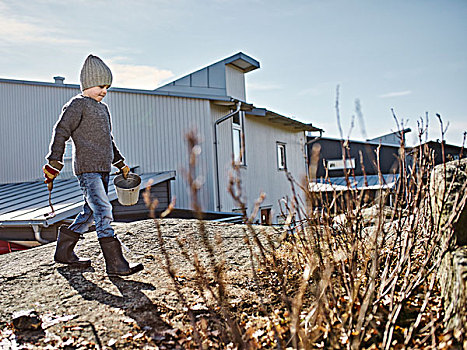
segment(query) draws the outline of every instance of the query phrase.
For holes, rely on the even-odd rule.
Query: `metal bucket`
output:
[[[128,206],[135,205],[138,201],[141,182],[141,178],[137,174],[129,173],[126,180],[121,174],[116,176],[113,181],[116,190],[118,201],[121,205]]]

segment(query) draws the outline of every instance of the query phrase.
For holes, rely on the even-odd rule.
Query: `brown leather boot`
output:
[[[76,256],[73,250],[77,243],[81,235],[69,229],[63,224],[59,229],[57,240],[56,248],[54,258],[55,262],[71,265],[84,268],[91,266],[91,260],[87,259],[82,259]]]
[[[145,269],[141,263],[130,263],[124,258],[120,241],[115,237],[105,237],[103,238],[99,238],[99,242],[103,253],[106,264],[106,271],[109,276],[127,276],[135,273]]]

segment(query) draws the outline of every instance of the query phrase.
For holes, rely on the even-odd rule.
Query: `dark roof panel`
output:
[[[46,216],[51,210],[48,201],[48,193],[47,188],[42,181],[23,183],[0,185],[0,227],[5,226],[13,226],[38,225],[46,227],[53,224],[78,214],[84,203],[80,187],[78,182],[75,177],[63,180],[56,179],[54,183],[54,188],[52,192],[52,201],[56,216],[47,220]],[[175,178],[175,171],[167,171],[163,172],[141,174],[142,183],[141,190],[152,179],[154,185]],[[113,183],[113,175],[110,181],[108,194],[110,201],[117,200],[117,195]]]

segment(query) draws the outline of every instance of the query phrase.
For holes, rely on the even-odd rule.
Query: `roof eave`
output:
[[[299,121],[282,115],[268,110],[264,108],[254,108],[246,113],[249,115],[258,118],[262,118],[272,123],[275,123],[279,125],[291,128],[295,130],[308,131],[314,132],[315,131],[322,131],[322,129],[316,127],[311,124],[303,123]]]
[[[249,72],[256,69],[260,68],[260,63],[256,60],[249,56],[241,52],[238,53],[225,59],[224,58],[224,63],[233,65],[244,72],[245,73]]]

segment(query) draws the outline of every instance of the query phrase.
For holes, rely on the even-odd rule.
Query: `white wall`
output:
[[[245,82],[245,77],[243,71],[231,65],[225,65],[226,85],[226,94],[241,101],[246,101]]]
[[[304,149],[305,135],[303,131],[298,131],[275,124],[264,118],[246,115],[244,124],[245,138],[245,148],[246,166],[241,167],[241,178],[243,186],[243,191],[249,211],[253,210],[254,204],[261,192],[266,192],[266,198],[261,206],[273,208],[273,221],[276,222],[279,211],[279,199],[293,195],[284,170],[278,170],[277,163],[276,142],[286,143],[287,163],[288,170],[297,181],[301,181],[306,172],[306,166]],[[227,190],[229,178],[232,173],[232,129],[231,118],[218,126],[219,149],[219,160],[221,211],[231,211],[237,208]],[[216,106],[212,106],[213,119],[217,119],[229,113],[229,109]]]

